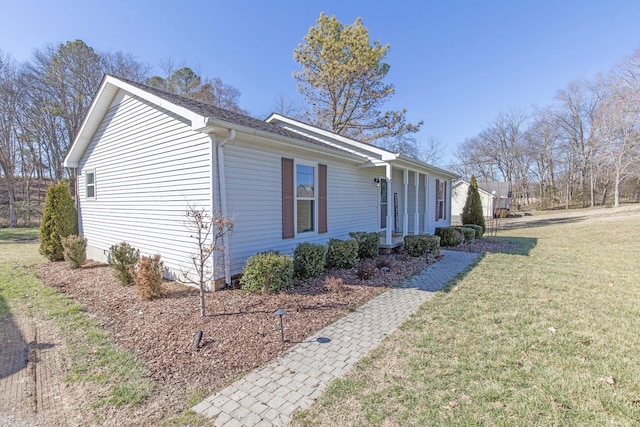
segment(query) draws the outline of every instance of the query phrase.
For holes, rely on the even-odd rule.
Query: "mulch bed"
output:
[[[296,282],[292,290],[278,294],[256,295],[237,289],[227,289],[205,294],[207,316],[200,317],[199,289],[168,281],[163,282],[164,296],[148,301],[140,301],[134,286],[123,287],[117,281],[110,266],[90,260],[79,269],[71,270],[65,262],[51,262],[36,266],[38,276],[46,285],[72,297],[84,306],[91,317],[110,333],[117,344],[138,354],[147,367],[149,376],[158,382],[158,390],[140,407],[125,416],[140,416],[151,422],[179,412],[184,406],[185,393],[191,390],[203,390],[208,393],[227,386],[242,374],[268,362],[293,345],[306,339],[324,327],[411,275],[423,269],[437,260],[421,257],[416,259],[401,253],[379,257],[375,264],[389,266],[388,272],[377,269],[373,278],[363,281],[356,277],[356,269],[327,271],[319,278]],[[456,249],[478,252],[504,249],[504,242],[482,240]],[[287,310],[284,320],[285,343],[281,341],[278,317],[273,313],[279,309]],[[325,289],[325,280],[330,277],[341,278],[344,284],[337,289]],[[198,331],[204,332],[198,349],[195,342]]]
[[[356,269],[327,271],[322,277],[305,281],[297,281],[292,290],[277,294],[257,295],[244,292],[239,289],[228,289],[205,294],[207,316],[200,317],[198,289],[175,282],[164,281],[164,297],[141,302],[134,286],[123,287],[115,280],[111,266],[89,260],[81,269],[70,270],[65,262],[51,262],[37,266],[38,276],[44,283],[79,301],[99,324],[110,332],[115,342],[139,355],[149,369],[149,376],[160,383],[179,388],[197,387],[212,390],[225,386],[242,373],[264,364],[295,343],[303,341],[316,332],[400,281],[405,277],[424,268],[434,260],[412,258],[402,254],[388,255],[389,272],[377,271],[373,280],[361,281],[356,276]],[[342,290],[325,291],[324,286],[326,277],[338,277],[343,279]],[[278,318],[273,313],[279,309],[286,309],[287,313],[284,317],[285,343],[281,341]],[[204,331],[200,347],[196,349],[195,340],[198,331]]]

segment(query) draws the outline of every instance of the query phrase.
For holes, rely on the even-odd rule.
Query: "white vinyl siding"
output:
[[[95,171],[95,170],[85,171],[85,178],[86,198],[89,199],[95,199],[96,195]]]
[[[188,123],[169,112],[150,105],[138,99],[120,93],[109,110],[80,163],[78,172],[80,193],[86,193],[85,172],[99,170],[99,197],[90,203],[82,203],[87,194],[80,194],[81,231],[88,241],[92,254],[106,258],[110,246],[125,241],[140,250],[142,254],[160,254],[165,265],[175,275],[190,266],[190,255],[195,249],[195,244],[185,224],[185,214],[188,204],[198,208],[211,206],[211,146],[209,136],[192,131]]]
[[[224,147],[227,190],[227,201],[229,216],[234,220],[234,228],[230,238],[232,274],[240,273],[247,258],[259,252],[269,250],[277,250],[283,253],[291,254],[298,243],[305,241],[325,243],[331,238],[348,239],[348,233],[354,231],[378,231],[378,188],[372,179],[377,176],[375,168],[365,170],[359,169],[353,163],[339,162],[332,158],[310,157],[308,153],[288,150],[285,155],[301,162],[327,164],[327,210],[328,232],[320,234],[314,233],[300,234],[291,239],[282,240],[281,163],[283,151],[243,142],[239,138]]]

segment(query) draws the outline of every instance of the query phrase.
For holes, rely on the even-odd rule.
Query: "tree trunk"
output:
[[[9,206],[9,219],[10,217],[9,226],[11,228],[17,228],[17,220],[15,206],[15,187],[14,189],[15,182],[13,176],[5,173],[5,178],[8,192]]]
[[[614,207],[618,207],[619,205],[619,193],[620,175],[619,171],[616,171],[615,177],[614,190]]]

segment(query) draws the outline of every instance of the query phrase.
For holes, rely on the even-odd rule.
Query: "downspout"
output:
[[[234,140],[236,136],[236,130],[231,129],[228,136],[217,144],[218,177],[219,178],[220,196],[220,207],[222,218],[228,218],[226,191],[226,183],[224,163],[224,152],[223,148],[226,143]],[[225,282],[227,285],[231,284],[230,252],[228,237],[227,232],[223,236],[223,254],[225,277]]]

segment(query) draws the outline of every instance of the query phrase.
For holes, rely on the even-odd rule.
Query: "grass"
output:
[[[133,353],[117,348],[106,333],[85,312],[83,307],[75,301],[42,284],[35,276],[34,271],[28,267],[47,260],[38,254],[39,243],[35,242],[13,243],[9,240],[37,236],[37,229],[18,229],[10,231],[0,229],[0,318],[16,315],[22,315],[52,319],[63,334],[66,340],[71,362],[71,372],[67,380],[76,381],[93,381],[110,390],[108,394],[96,402],[94,406],[110,405],[117,406],[139,404],[155,390],[155,383],[145,376],[146,368]]]
[[[298,416],[296,423],[302,425],[636,425],[640,416],[640,354],[637,348],[640,337],[640,285],[637,279],[640,244],[637,237],[640,226],[640,214],[623,219],[614,212],[605,212],[603,216],[565,221],[553,221],[530,228],[499,232],[504,238],[527,245],[521,254],[488,254],[449,291],[439,293],[345,378],[332,383],[316,405]]]

